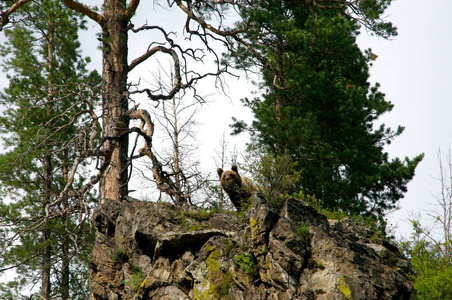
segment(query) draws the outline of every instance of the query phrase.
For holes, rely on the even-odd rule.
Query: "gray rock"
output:
[[[91,290],[94,299],[279,299],[410,299],[413,290],[410,278],[411,268],[409,262],[390,241],[378,238],[371,230],[358,226],[352,219],[330,220],[302,201],[287,199],[279,211],[271,207],[264,198],[255,195],[251,210],[243,216],[230,212],[219,212],[207,215],[192,209],[181,211],[167,205],[143,202],[132,199],[120,203],[111,201],[100,206],[94,217],[97,234],[90,267]]]

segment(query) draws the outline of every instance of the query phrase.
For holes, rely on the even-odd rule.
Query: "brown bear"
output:
[[[230,170],[224,171],[220,168],[216,169],[220,179],[221,186],[228,195],[232,203],[236,209],[240,211],[249,201],[255,190],[254,186],[250,179],[244,176],[239,176],[237,165],[233,164]]]

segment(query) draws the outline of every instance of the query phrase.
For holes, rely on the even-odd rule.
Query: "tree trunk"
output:
[[[127,56],[128,52],[127,43],[127,27],[128,21],[124,16],[126,5],[126,0],[104,0],[104,7],[105,9],[104,14],[106,21],[103,27],[103,81],[102,92],[103,114],[103,137],[108,139],[103,148],[106,152],[105,160],[107,164],[106,169],[100,181],[100,203],[102,204],[106,199],[110,199],[120,201],[127,196],[127,173],[128,129],[129,121],[126,113],[128,109],[128,100],[126,96],[127,86]]]
[[[50,235],[47,216],[43,221],[41,234],[43,246],[42,255],[42,272],[41,283],[42,295],[46,300],[50,299],[51,289],[51,284],[50,280],[51,274],[51,258]],[[47,115],[50,116],[52,111],[54,91],[52,80],[54,57],[54,51],[53,47],[54,37],[54,28],[48,16],[48,39],[47,43],[48,75],[48,82],[47,89],[48,87],[46,110]],[[43,164],[44,164],[43,185],[43,199],[42,203],[43,207],[43,211],[45,214],[47,206],[51,200],[51,189],[52,173],[51,154],[49,143],[50,142],[46,140],[44,144],[45,150],[45,154]]]
[[[70,259],[69,255],[70,243],[69,233],[66,232],[63,236],[61,250],[62,248],[61,273],[61,300],[68,300],[70,295],[69,294],[70,289],[69,285],[70,277],[70,271],[69,267]],[[69,231],[69,216],[68,212],[69,206],[67,197],[64,197],[62,202],[64,211],[62,223],[65,224],[65,229]],[[62,170],[64,183],[66,184],[68,180],[68,172],[69,174],[67,158],[69,154],[65,150],[63,154],[64,157],[62,161],[63,165]]]
[[[42,295],[44,299],[49,300],[51,291],[50,275],[51,271],[51,258],[50,237],[50,233],[47,218],[44,218],[41,233],[43,246],[42,253],[42,257],[41,266],[42,270],[41,285],[41,289]],[[44,212],[48,203],[50,203],[51,187],[51,176],[52,174],[51,157],[47,154],[44,159],[44,182],[43,209]]]
[[[179,153],[179,131],[177,119],[177,110],[175,97],[173,97],[172,101],[173,119],[174,117],[173,124],[173,144],[174,152],[173,156],[174,162],[175,184],[175,187],[177,191],[176,198],[177,205],[180,207],[184,206],[187,200],[182,197],[182,186],[180,170],[181,170],[180,166]]]

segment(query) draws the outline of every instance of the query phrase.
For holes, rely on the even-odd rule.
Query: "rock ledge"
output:
[[[90,276],[93,299],[172,299],[386,299],[410,299],[413,290],[409,275],[412,271],[409,263],[390,241],[380,239],[371,231],[359,226],[349,219],[338,221],[328,219],[302,201],[291,199],[286,200],[281,210],[277,211],[258,196],[254,196],[252,209],[241,217],[231,212],[221,212],[210,214],[194,211],[180,211],[163,204],[143,202],[131,199],[120,203],[112,201],[104,203],[95,214],[94,221],[98,231],[90,268]]]

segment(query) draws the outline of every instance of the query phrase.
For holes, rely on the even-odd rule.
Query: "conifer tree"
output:
[[[5,32],[8,41],[1,48],[2,56],[8,58],[2,63],[10,84],[1,94],[0,102],[6,109],[0,120],[0,134],[7,152],[0,155],[0,224],[1,235],[0,270],[13,269],[17,274],[17,286],[36,285],[40,280],[40,295],[45,299],[57,298],[66,299],[87,299],[87,272],[83,265],[87,260],[93,236],[92,230],[86,220],[89,214],[89,204],[84,207],[69,196],[48,211],[48,205],[54,201],[68,181],[68,165],[73,159],[82,138],[77,133],[79,127],[84,126],[84,117],[96,101],[100,76],[95,72],[88,72],[86,68],[87,60],[81,57],[78,39],[78,29],[84,26],[83,20],[59,2],[43,0],[40,4],[32,3],[20,11],[23,21]],[[84,183],[83,173],[78,174],[76,186]]]
[[[267,58],[266,64],[261,64],[264,92],[261,98],[243,101],[254,113],[255,119],[250,126],[237,120],[233,123],[234,134],[248,129],[253,135],[252,147],[262,147],[266,153],[276,156],[290,155],[297,164],[301,177],[298,188],[321,199],[324,206],[333,210],[338,209],[351,213],[371,213],[380,216],[393,209],[406,190],[406,185],[413,178],[416,167],[423,155],[410,159],[389,159],[388,153],[384,151],[384,145],[388,144],[403,131],[403,127],[392,130],[383,124],[376,128],[375,123],[381,115],[390,111],[393,106],[379,90],[379,84],[371,86],[369,82],[369,67],[376,56],[369,50],[362,52],[355,41],[360,29],[358,20],[348,17],[346,8],[317,14],[289,1],[277,1],[269,0],[260,2],[260,9],[247,11],[248,22],[255,24],[262,31],[248,31],[256,40],[254,48],[259,50],[261,55]],[[255,56],[244,55],[233,57],[238,64],[243,66],[255,64]],[[378,28],[387,28],[386,36],[395,35],[395,29],[388,23]],[[386,5],[381,2],[376,11],[381,13]]]

